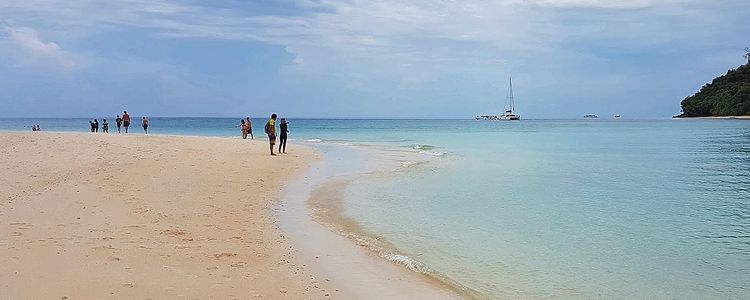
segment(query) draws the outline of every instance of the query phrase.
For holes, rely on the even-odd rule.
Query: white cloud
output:
[[[458,90],[488,86],[512,73],[535,83],[537,90],[555,91],[585,82],[588,87],[606,87],[611,85],[607,78],[642,72],[650,66],[637,62],[638,56],[674,51],[715,47],[716,41],[749,29],[747,23],[726,17],[727,12],[750,11],[750,0],[709,1],[701,0],[414,0],[285,0],[283,4],[296,6],[293,13],[271,12],[247,8],[244,1],[233,2],[239,7],[221,8],[204,6],[195,1],[149,0],[94,1],[82,0],[38,0],[12,1],[0,0],[0,20],[41,29],[47,39],[42,39],[35,33],[26,33],[27,45],[15,40],[16,47],[30,47],[29,52],[59,64],[72,56],[50,40],[66,45],[63,39],[79,39],[109,31],[134,28],[165,38],[205,39],[249,41],[281,46],[290,54],[289,66],[281,71],[294,83],[324,81],[367,93],[390,89],[396,95],[400,88],[414,91],[446,89],[463,84]],[[634,65],[616,64],[624,57],[635,60]]]
[[[26,27],[15,27],[5,26],[2,31],[6,37],[6,41],[3,43],[10,51],[17,65],[22,66],[34,65],[70,69],[78,67],[79,65],[78,59],[73,55],[64,51],[56,42],[45,42],[41,40],[36,30]]]

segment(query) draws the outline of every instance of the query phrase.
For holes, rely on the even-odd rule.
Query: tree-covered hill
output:
[[[729,70],[727,74],[719,77],[715,79],[710,83],[703,86],[700,91],[693,95],[688,97],[681,102],[682,110],[682,114],[675,117],[696,117],[719,116],[745,116],[750,115],[750,62],[734,70]]]

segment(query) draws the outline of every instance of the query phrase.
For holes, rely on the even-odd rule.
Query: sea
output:
[[[750,299],[750,120],[596,119],[493,121],[459,120],[359,120],[290,118],[289,122],[290,152],[297,143],[319,149],[326,161],[346,151],[371,151],[375,153],[403,153],[397,167],[359,176],[346,185],[342,211],[368,233],[388,242],[388,259],[475,293],[480,298],[645,299]],[[150,119],[150,134],[217,136],[239,138],[239,118],[154,118]],[[40,124],[43,131],[89,131],[88,119],[0,119],[0,131],[30,131],[31,124]],[[254,118],[254,133],[262,138],[265,118]],[[141,134],[140,126],[133,126],[131,132]],[[111,120],[110,131],[117,131]]]

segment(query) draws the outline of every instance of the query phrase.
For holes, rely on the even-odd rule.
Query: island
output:
[[[695,94],[684,99],[681,103],[682,111],[679,115],[673,117],[677,118],[711,117],[734,118],[748,118],[750,115],[750,56],[749,61],[736,69],[730,70],[724,75],[716,78],[710,83],[705,85]]]

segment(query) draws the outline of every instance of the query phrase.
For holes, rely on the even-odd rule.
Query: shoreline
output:
[[[333,179],[314,188],[307,205],[315,221],[326,227],[360,247],[369,254],[379,257],[388,262],[396,265],[413,273],[426,282],[440,289],[456,295],[462,299],[485,299],[486,297],[478,292],[473,290],[434,271],[424,264],[408,255],[403,254],[397,247],[383,237],[366,230],[360,223],[353,218],[346,215],[344,205],[345,198],[344,191],[349,184],[357,180],[367,180],[362,178],[373,174],[361,174],[359,178]]]
[[[280,212],[283,230],[289,233],[293,243],[300,245],[300,254],[313,269],[337,282],[345,282],[344,286],[358,287],[355,291],[342,291],[343,298],[370,299],[470,299],[482,298],[479,294],[434,273],[428,272],[426,268],[416,268],[409,263],[419,263],[403,255],[398,254],[398,250],[380,237],[366,232],[356,221],[344,215],[343,210],[344,197],[343,192],[347,184],[364,176],[383,172],[388,169],[402,167],[395,161],[388,159],[390,166],[383,168],[381,159],[384,153],[379,154],[370,149],[360,149],[334,145],[321,145],[324,159],[312,165],[309,171],[290,188],[285,202],[283,208]],[[326,152],[331,156],[336,156],[338,161],[348,161],[343,168],[332,163],[333,158],[326,158]],[[355,152],[366,157],[348,157],[341,159],[341,155]],[[350,269],[351,265],[357,265],[357,271]]]
[[[706,117],[673,117],[673,119],[708,119],[727,120],[750,120],[750,116],[708,116]]]
[[[288,156],[272,157],[267,155],[266,140],[245,141],[237,137],[165,135],[158,134],[108,135],[85,132],[30,132],[2,131],[0,146],[7,152],[0,159],[12,171],[0,178],[0,189],[11,196],[0,204],[0,219],[11,225],[0,233],[0,261],[12,272],[0,275],[0,287],[17,297],[129,297],[163,298],[186,296],[229,298],[241,295],[302,298],[327,298],[456,299],[467,298],[452,287],[429,276],[411,271],[381,257],[373,255],[328,227],[312,220],[312,212],[306,204],[302,207],[312,226],[292,234],[282,225],[290,189],[306,184],[303,177],[326,159],[312,145],[304,143]],[[338,244],[337,264],[322,266],[320,251]],[[323,236],[325,248],[311,247],[290,236]],[[39,280],[56,282],[43,291],[34,289]],[[127,180],[118,175],[121,169],[135,170]],[[293,201],[304,204],[310,199],[296,195]],[[246,177],[242,168],[252,167],[254,176]],[[33,166],[24,173],[20,170],[29,163]],[[269,161],[277,171],[269,170]]]

